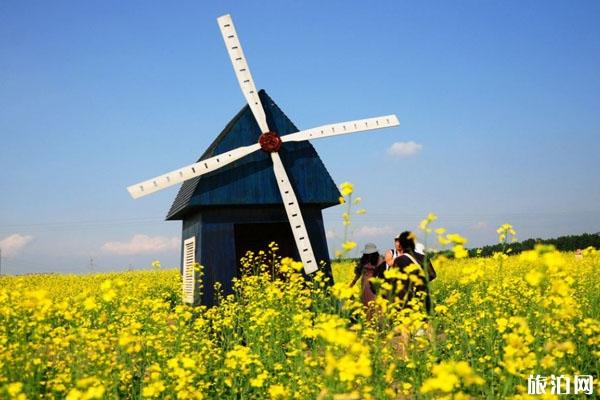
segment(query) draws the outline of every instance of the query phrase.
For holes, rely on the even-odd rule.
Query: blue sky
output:
[[[385,248],[398,231],[414,228],[429,211],[440,216],[436,224],[469,237],[472,247],[496,241],[495,228],[505,222],[513,223],[521,239],[600,231],[600,2],[478,2],[290,2],[286,1],[240,2],[40,2],[4,1],[0,6],[0,194],[0,244],[3,252],[2,273],[20,273],[36,271],[82,272],[146,267],[156,258],[167,266],[179,265],[180,223],[162,220],[178,190],[173,188],[133,201],[125,189],[128,185],[194,162],[244,103],[215,20],[219,15],[232,14],[257,86],[265,89],[300,129],[333,122],[396,113],[402,124],[397,128],[312,142],[336,182],[353,181],[368,214],[354,219],[354,239],[361,245],[370,240]],[[332,252],[339,243],[341,206],[324,211]],[[394,143],[416,142],[414,155],[389,154]]]

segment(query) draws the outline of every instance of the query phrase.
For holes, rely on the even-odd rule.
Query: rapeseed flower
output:
[[[344,197],[348,196],[352,194],[354,190],[354,185],[349,182],[343,182],[340,186],[340,190],[342,194]]]
[[[279,384],[274,384],[269,387],[269,394],[271,399],[277,399],[284,398],[288,395],[288,391],[287,390],[283,385]]]
[[[349,251],[357,247],[357,243],[352,241],[347,241],[342,244],[342,248],[346,251]]]
[[[209,308],[181,303],[181,278],[178,268],[75,276],[62,275],[0,276],[0,399],[43,398],[42,387],[48,398],[148,398],[196,399],[213,398],[412,398],[419,396],[439,398],[491,398],[503,392],[507,398],[526,393],[526,376],[532,373],[573,375],[591,373],[590,367],[600,356],[600,326],[596,298],[600,253],[589,251],[577,262],[571,253],[562,253],[550,246],[541,246],[515,257],[501,252],[494,258],[434,259],[438,278],[429,285],[435,305],[432,315],[420,310],[418,302],[411,303],[415,310],[404,308],[395,296],[383,296],[394,288],[387,280],[417,280],[419,269],[409,268],[410,273],[389,269],[386,279],[372,280],[379,294],[370,310],[362,306],[358,286],[348,287],[354,275],[354,261],[333,262],[334,285],[329,285],[323,273],[305,281],[299,262],[272,254],[278,246],[272,244],[264,252],[248,255],[231,293],[219,288],[219,305]],[[494,377],[483,385],[481,377]],[[447,239],[446,231],[438,231],[438,235]]]
[[[446,393],[451,393],[462,386],[479,385],[483,384],[484,380],[476,374],[474,372],[467,362],[463,361],[448,361],[433,366],[432,369],[433,376],[425,381],[421,387],[420,392],[425,393],[437,392]]]

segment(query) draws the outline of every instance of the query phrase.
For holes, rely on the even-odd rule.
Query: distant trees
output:
[[[584,249],[590,246],[600,249],[600,232],[596,233],[585,233],[577,235],[571,235],[548,239],[529,239],[519,242],[512,243],[507,245],[502,243],[484,246],[480,248],[469,249],[469,256],[474,256],[479,255],[484,257],[493,255],[496,252],[501,252],[507,248],[511,249],[511,254],[517,254],[524,251],[533,249],[536,244],[550,244],[555,246],[557,250],[564,251],[574,251],[578,249]]]

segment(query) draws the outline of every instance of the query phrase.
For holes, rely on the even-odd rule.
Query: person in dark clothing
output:
[[[397,268],[404,274],[404,278],[399,279],[394,285],[397,291],[397,295],[406,308],[409,304],[410,300],[415,296],[424,298],[427,313],[431,313],[431,301],[429,289],[429,283],[436,278],[436,273],[431,262],[425,259],[425,255],[415,252],[415,235],[409,231],[404,231],[398,237],[400,250],[400,254],[394,261],[393,268]],[[427,261],[427,268],[423,267]]]
[[[377,247],[372,243],[367,243],[363,251],[362,252],[363,254],[359,262],[355,268],[355,276],[353,280],[350,284],[351,288],[361,277],[361,300],[366,307],[370,302],[375,300],[376,295],[373,286],[370,281],[370,279],[376,276],[377,267],[381,264],[383,260],[378,251]]]

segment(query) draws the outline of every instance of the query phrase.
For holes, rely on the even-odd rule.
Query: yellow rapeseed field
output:
[[[259,254],[245,260],[249,273],[235,283],[235,294],[221,297],[218,306],[209,309],[184,305],[180,301],[180,277],[177,269],[85,275],[49,275],[0,277],[0,399],[114,399],[118,398],[223,399],[259,398],[288,399],[527,398],[527,376],[592,374],[598,380],[600,352],[600,303],[599,252],[589,248],[581,258],[542,246],[516,256],[497,255],[491,258],[437,259],[436,266],[439,276],[431,285],[435,312],[430,316],[401,309],[396,302],[378,298],[372,318],[368,319],[355,289],[347,288],[353,274],[351,262],[333,263],[335,286],[328,287],[322,274],[307,282],[297,271],[302,267],[288,258],[280,262],[275,273],[269,264],[271,254]]]

